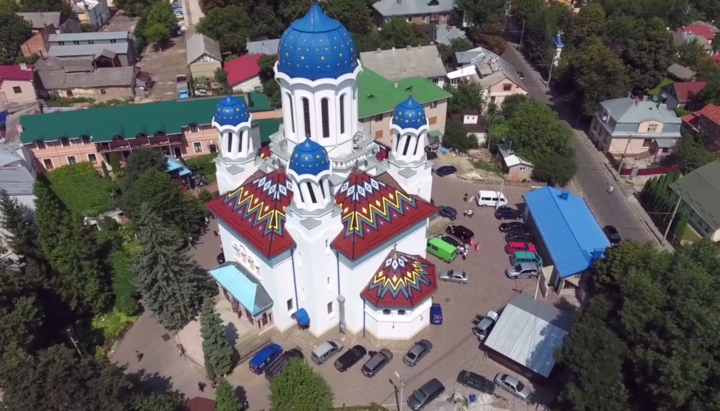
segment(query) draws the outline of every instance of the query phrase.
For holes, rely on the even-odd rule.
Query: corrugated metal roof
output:
[[[280,40],[278,39],[274,39],[270,40],[254,41],[246,43],[246,48],[249,54],[275,55],[279,52],[278,51]]]
[[[446,24],[440,24],[436,26],[435,37],[435,43],[444,45],[448,46],[451,45],[452,41],[456,39],[467,39],[466,33],[457,26],[453,26]]]
[[[454,8],[454,0],[425,0],[421,1],[415,0],[381,0],[373,4],[373,8],[384,17],[412,15],[440,13],[445,12],[451,12]]]
[[[673,111],[661,106],[659,108],[658,103],[648,100],[644,101],[626,97],[602,101],[601,105],[617,123],[623,123],[638,124],[645,121],[658,121],[664,124],[681,124],[681,120]]]
[[[568,191],[563,191],[550,187],[544,187],[525,194],[524,198],[531,215],[554,264],[561,278],[565,278],[582,272],[591,267],[595,259],[602,257],[605,249],[611,245],[584,200]]]
[[[269,308],[273,305],[273,300],[261,284],[239,264],[234,262],[227,262],[223,264],[209,271],[209,272],[222,286],[226,290],[246,309],[254,315],[258,315]]]
[[[52,43],[54,42],[91,41],[127,40],[130,34],[126,31],[108,31],[106,32],[94,32],[72,33],[68,33],[52,34],[48,37],[48,41]]]
[[[547,303],[536,300],[526,294],[520,294],[513,299],[503,310],[496,324],[485,342],[485,346],[499,353],[544,377],[548,377],[555,364],[554,352],[561,347],[573,324],[573,318],[571,314],[563,312]]]
[[[421,77],[425,78],[436,77],[444,77],[447,73],[436,45],[432,45],[419,47],[394,48],[389,50],[371,51],[360,53],[360,59],[364,68],[370,69],[390,80],[398,80],[413,77]]]
[[[115,43],[113,44],[74,45],[62,45],[64,46],[57,45],[49,46],[48,55],[60,58],[67,57],[97,56],[106,50],[119,54],[129,54],[130,43]]]
[[[692,207],[694,211],[700,215],[715,231],[720,227],[720,161],[715,161],[693,171],[670,185],[671,188],[682,197],[683,201]]]
[[[66,72],[62,70],[46,71],[39,71],[38,76],[45,89],[50,90],[59,90],[81,88],[125,87],[131,87],[134,81],[137,69],[133,66],[128,67],[100,68],[94,70],[71,72]]]
[[[17,15],[21,17],[25,20],[30,23],[33,29],[41,29],[52,24],[56,29],[60,27],[61,13],[59,12],[27,12],[25,13],[17,13]]]
[[[195,32],[186,42],[186,60],[188,65],[194,62],[204,55],[208,55],[210,57],[222,62],[222,56],[218,42],[204,35]]]
[[[0,144],[0,190],[5,190],[11,196],[18,196],[33,195],[33,185],[35,180],[31,172],[25,166],[24,160],[12,149],[5,144]]]

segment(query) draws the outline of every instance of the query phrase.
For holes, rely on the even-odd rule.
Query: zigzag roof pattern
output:
[[[417,255],[410,255],[392,250],[371,279],[368,285],[361,293],[361,297],[376,308],[385,308],[404,309],[418,306],[437,291],[437,273],[434,265],[425,259]]]

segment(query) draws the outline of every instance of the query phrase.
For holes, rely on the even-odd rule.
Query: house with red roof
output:
[[[688,82],[676,82],[663,86],[660,90],[660,97],[661,99],[668,109],[683,108],[693,109],[693,101],[698,94],[706,87],[707,83],[699,81],[692,81]]]
[[[247,93],[248,92],[257,91],[263,87],[259,76],[260,72],[260,68],[258,64],[262,54],[246,54],[224,64],[224,70],[227,74],[228,86],[235,92]]]
[[[720,151],[720,106],[712,104],[709,104],[701,109],[682,117],[683,127],[706,134],[711,140],[706,147],[709,151]]]
[[[34,83],[34,69],[32,65],[21,64],[19,65],[6,65],[0,66],[0,104],[5,105],[31,102],[37,99],[36,91]]]
[[[715,34],[708,26],[702,25],[692,25],[690,26],[686,26],[682,28],[682,33],[695,36],[702,37],[708,41],[711,45],[715,38]]]

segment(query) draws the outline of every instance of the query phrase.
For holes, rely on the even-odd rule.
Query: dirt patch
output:
[[[146,49],[142,59],[137,65],[142,71],[150,73],[152,80],[154,83],[148,95],[141,101],[144,102],[158,100],[163,101],[176,99],[176,75],[187,75],[188,71],[186,61],[186,52],[185,37],[173,37],[164,49],[156,51],[151,45]]]

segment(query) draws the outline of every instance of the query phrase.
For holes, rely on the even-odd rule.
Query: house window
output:
[[[384,117],[384,114],[379,114],[375,116],[375,121],[382,121]]]
[[[325,98],[321,100],[322,125],[322,132],[323,138],[330,138],[329,121],[329,99]]]
[[[53,163],[51,159],[44,159],[43,162],[43,164],[46,170],[51,170],[54,168]]]
[[[669,152],[669,148],[662,148],[661,152],[663,153],[667,153]]]
[[[188,127],[189,131],[195,133],[193,132],[198,132],[198,126],[195,124],[189,124]]]
[[[511,91],[512,89],[512,84],[506,84],[508,83],[504,84],[503,85],[503,91]]]
[[[286,303],[288,312],[292,311],[293,309],[293,299],[288,299]]]
[[[427,23],[428,17],[427,15],[422,15],[421,19],[423,23]]]
[[[438,106],[438,102],[436,101],[432,101],[430,104],[430,108],[436,108]]]
[[[67,159],[69,165],[73,165],[76,164],[76,160],[75,156],[68,156]]]
[[[387,309],[383,310],[383,315],[391,315],[391,310]]]
[[[73,97],[73,93],[72,90],[67,90],[66,92],[66,96],[69,97]]]
[[[94,44],[94,41],[93,40],[89,40],[88,43],[89,44]]]
[[[458,79],[451,79],[450,81],[451,85],[458,85],[459,81]]]
[[[65,147],[70,146],[70,142],[68,138],[64,137],[60,139],[61,143],[61,145]]]
[[[519,167],[519,171],[526,171],[526,167],[521,167],[523,166]]]
[[[45,149],[46,147],[46,146],[44,142],[45,141],[37,140],[35,143],[38,149]]]
[[[106,89],[102,89],[101,87],[100,92],[101,95],[106,95],[107,93]]]
[[[93,154],[91,153],[87,155],[88,159],[88,161],[92,163],[92,164],[96,164],[97,162],[97,158],[96,154]]]
[[[112,44],[116,43],[118,41],[114,39],[111,39],[110,42]]]
[[[340,96],[339,104],[340,114],[340,130],[341,134],[345,132],[345,94],[344,94]]]
[[[429,119],[429,124],[432,125],[433,125],[437,123],[437,117],[432,117],[430,118]]]
[[[304,119],[304,126],[305,136],[309,138],[311,137],[310,115],[309,100],[306,98],[302,98],[303,111]]]
[[[433,77],[431,80],[434,84],[438,84],[439,83],[439,79],[437,77]]]
[[[78,41],[73,41],[72,43],[75,45],[80,45],[80,42]]]
[[[658,125],[656,124],[650,124],[648,127],[648,132],[657,132]]]
[[[649,147],[651,144],[653,140],[651,139],[645,139],[644,141],[643,139],[642,147]]]
[[[294,109],[293,104],[292,97],[290,93],[286,93],[286,94],[288,101],[289,108],[291,119],[291,129],[293,133],[295,132],[295,128]]]
[[[22,91],[21,87],[19,86],[14,86],[13,88],[13,92],[16,94],[20,94]]]
[[[400,315],[405,315],[406,313],[406,311],[404,310],[398,310],[397,314]]]
[[[202,144],[201,142],[195,142],[193,143],[194,151],[197,153],[199,153],[203,151]]]
[[[333,313],[333,303],[331,302],[330,301],[327,305],[327,309],[328,315],[332,315]]]
[[[65,43],[64,41],[60,41],[59,43],[58,41],[58,45],[62,46],[66,44]]]

